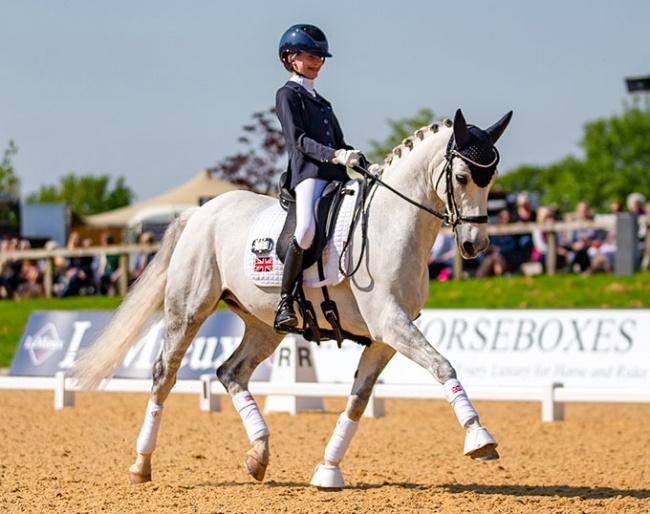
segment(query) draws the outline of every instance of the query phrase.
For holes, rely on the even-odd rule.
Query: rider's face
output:
[[[318,76],[319,72],[323,65],[323,58],[312,55],[302,52],[291,56],[289,58],[295,72],[313,80]]]

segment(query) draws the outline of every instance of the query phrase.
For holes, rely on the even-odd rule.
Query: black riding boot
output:
[[[285,260],[281,289],[281,298],[275,318],[275,324],[279,327],[296,327],[298,324],[298,318],[294,306],[294,291],[297,281],[301,275],[303,258],[303,250],[297,243],[295,237],[293,237],[289,246]]]

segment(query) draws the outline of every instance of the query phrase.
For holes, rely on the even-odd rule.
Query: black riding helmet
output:
[[[304,52],[324,59],[332,56],[328,50],[328,42],[324,33],[317,27],[313,25],[303,24],[296,24],[285,31],[281,38],[279,45],[279,56],[281,61],[288,71],[293,71],[286,59],[289,54]]]

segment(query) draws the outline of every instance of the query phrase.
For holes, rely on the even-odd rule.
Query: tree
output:
[[[569,210],[582,200],[587,200],[594,208],[603,209],[613,200],[624,201],[629,193],[637,191],[650,197],[650,102],[643,106],[638,102],[625,106],[622,114],[606,119],[601,119],[585,124],[583,137],[579,145],[584,151],[584,159],[569,156],[547,167],[522,166],[500,177],[499,184],[506,190],[527,190],[539,193],[543,204],[556,204],[563,210]]]
[[[372,140],[368,143],[371,149],[366,156],[372,162],[382,163],[388,154],[392,152],[395,147],[402,143],[405,138],[412,135],[417,130],[425,126],[432,124],[434,120],[434,114],[429,108],[423,108],[418,111],[414,117],[397,120],[388,120],[387,122],[390,128],[389,136],[383,141]]]
[[[275,107],[265,111],[252,114],[254,122],[243,127],[244,135],[240,136],[238,142],[244,145],[245,149],[233,156],[227,157],[208,170],[211,174],[235,184],[241,185],[248,189],[264,194],[277,194],[279,176],[285,170],[286,162],[286,153],[284,137],[275,115]]]
[[[125,185],[125,177],[119,177],[113,189],[109,189],[110,178],[108,175],[94,176],[90,175],[80,176],[71,173],[61,178],[59,186],[50,185],[42,186],[38,192],[30,195],[26,198],[26,203],[37,203],[64,202],[68,204],[73,212],[80,215],[88,215],[106,211],[129,205],[133,199],[134,195],[131,189]]]
[[[3,193],[15,198],[19,196],[19,186],[20,182],[17,176],[16,176],[12,161],[12,157],[17,154],[18,150],[13,141],[10,139],[8,148],[4,150],[2,159],[0,162],[0,193]]]

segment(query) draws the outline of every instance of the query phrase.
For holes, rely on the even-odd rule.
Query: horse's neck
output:
[[[433,134],[419,143],[406,153],[402,154],[398,161],[393,163],[384,171],[383,180],[389,185],[412,200],[428,208],[440,212],[444,211],[444,203],[435,192],[435,186],[443,167],[446,145],[451,132],[445,131],[438,134]],[[418,260],[426,259],[432,247],[441,225],[440,219],[400,198],[386,188],[380,187],[377,193],[378,208],[384,213],[383,220],[384,229],[391,233],[386,235],[392,239],[409,245],[414,257]]]
[[[406,151],[384,171],[383,180],[398,191],[412,200],[428,208],[439,212],[444,211],[444,201],[437,195],[436,188],[444,167],[447,142],[451,134],[451,128],[430,135],[423,140],[416,143],[411,149]],[[418,210],[424,222],[430,222],[437,219],[425,210]],[[404,203],[403,208],[411,208],[410,204],[390,193],[394,202]],[[441,183],[444,187],[444,178]],[[395,207],[399,206],[395,203]]]
[[[444,202],[437,194],[435,188],[440,175],[443,171],[447,144],[451,133],[451,129],[445,128],[439,132],[430,134],[420,141],[416,140],[414,146],[410,149],[406,147],[400,147],[401,151],[399,158],[393,159],[392,163],[384,171],[383,180],[390,185],[413,200],[430,208],[437,210],[444,207]]]

